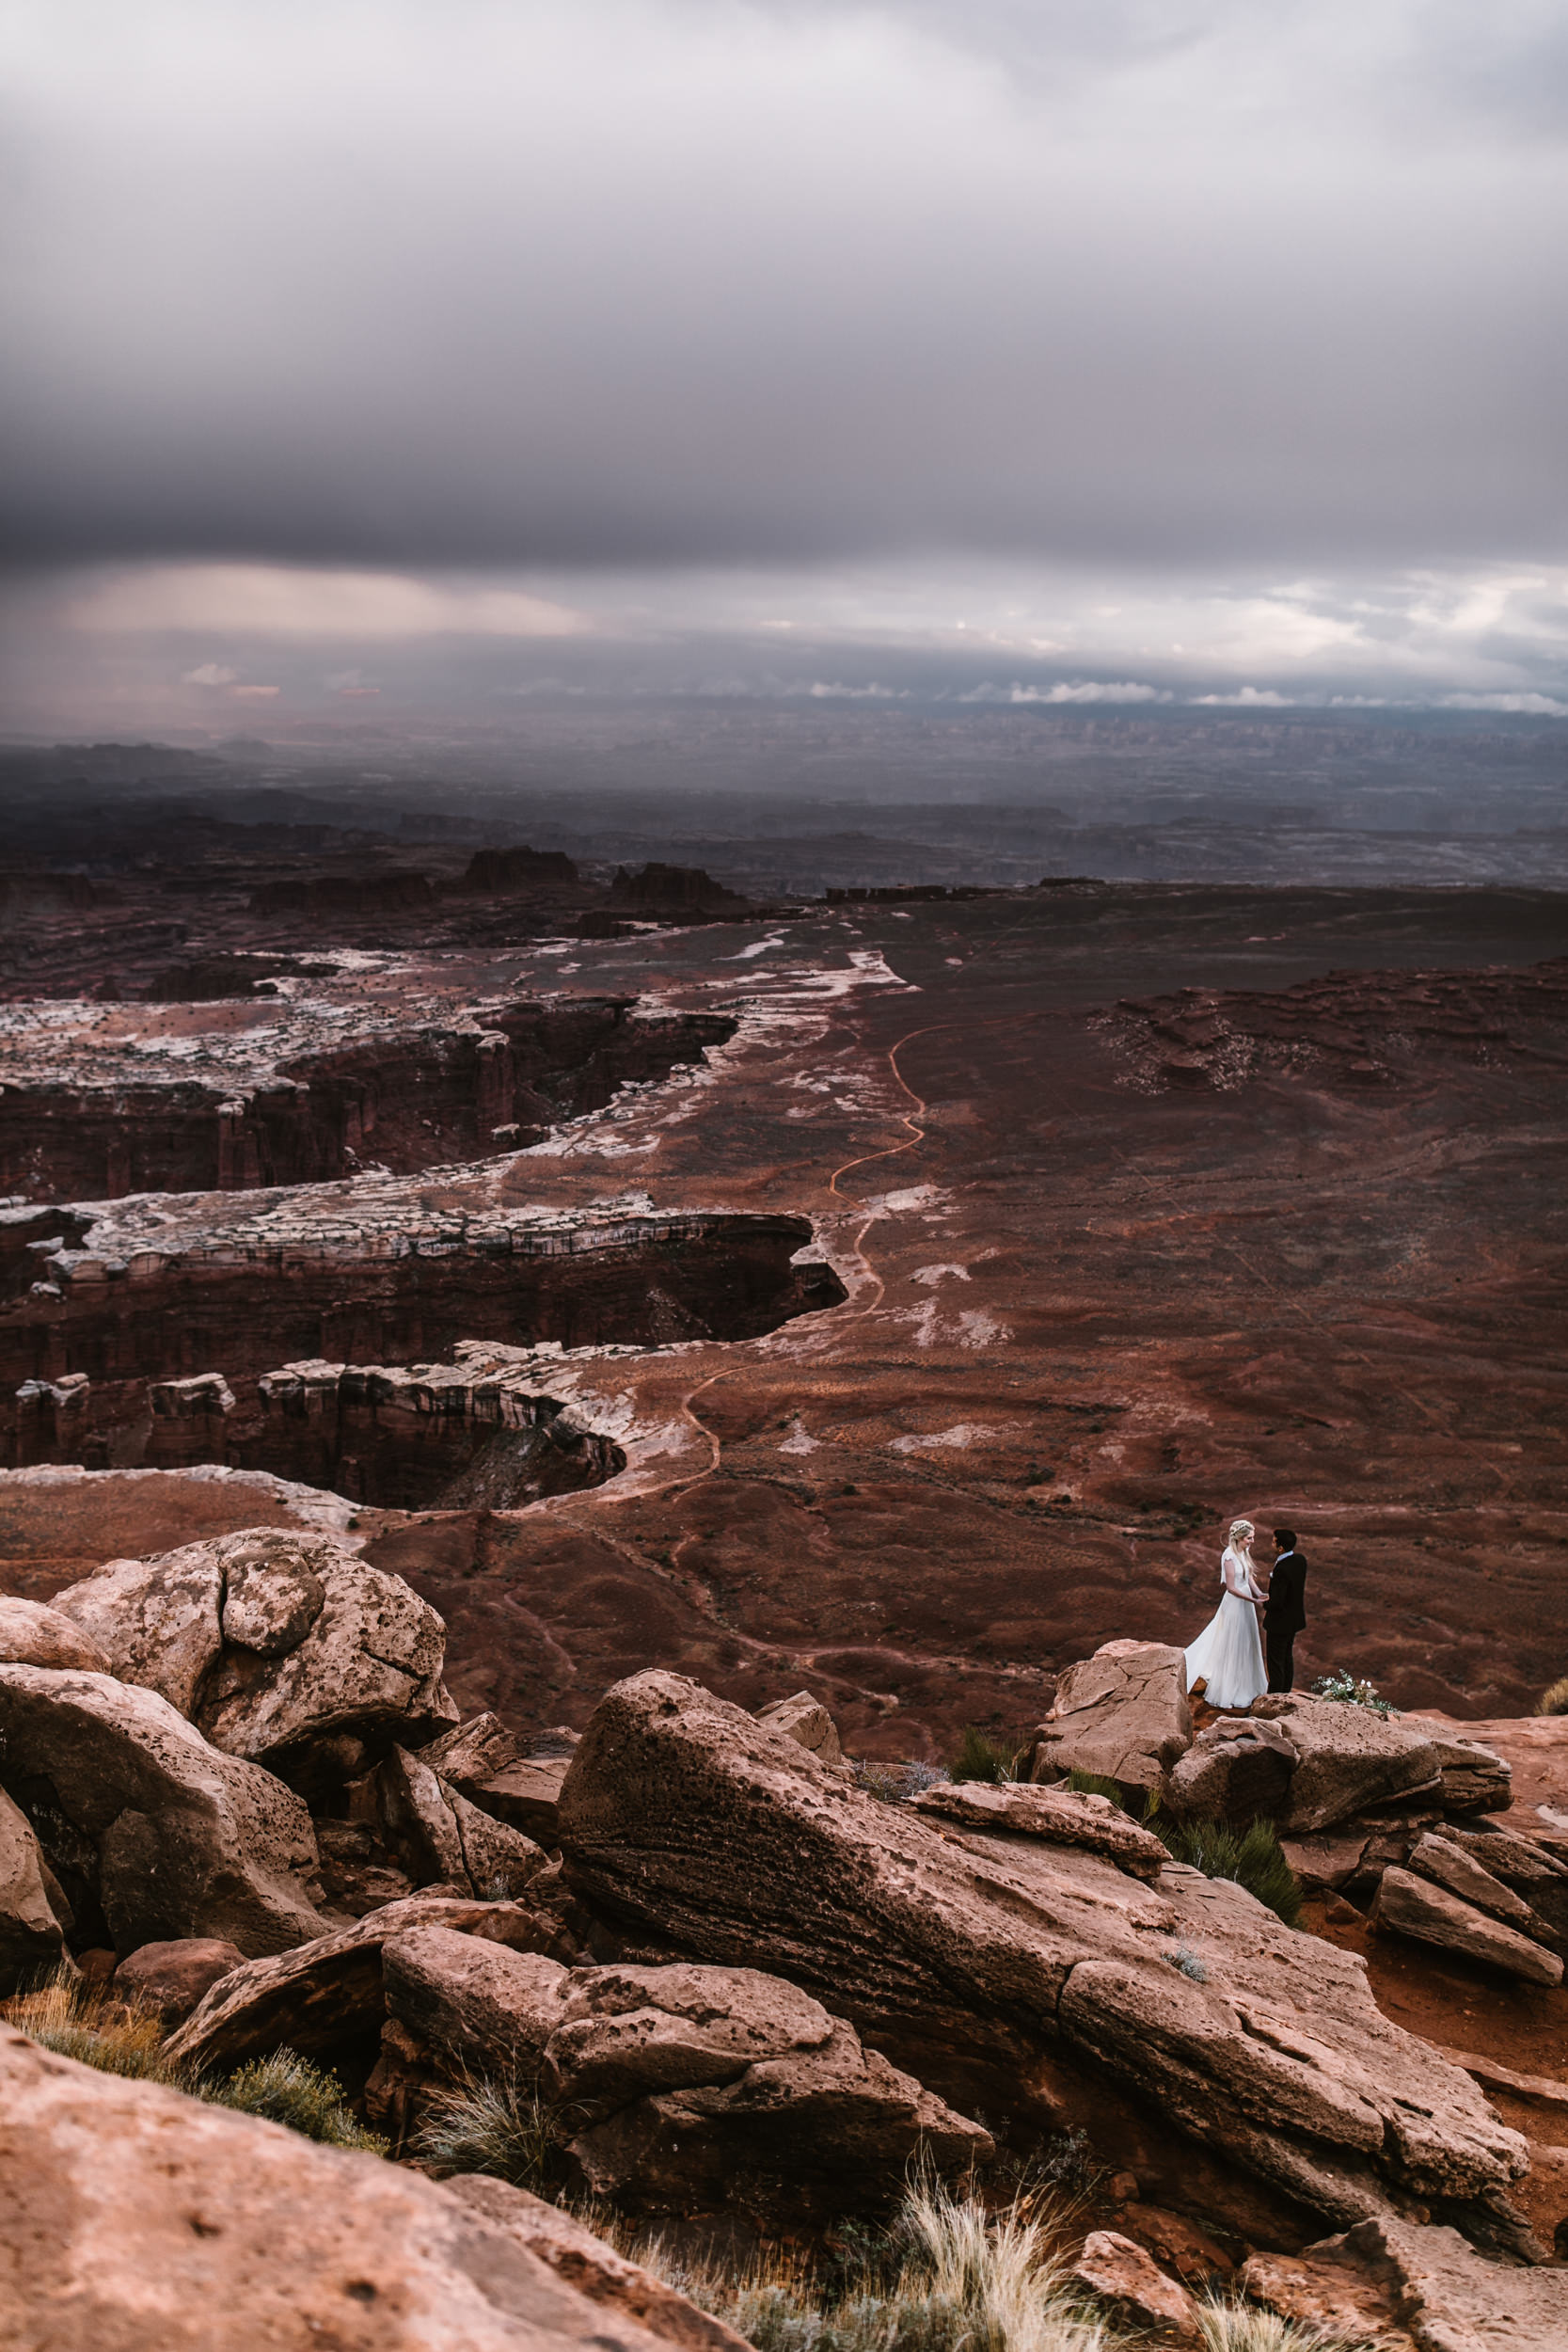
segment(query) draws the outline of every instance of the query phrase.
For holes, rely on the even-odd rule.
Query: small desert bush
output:
[[[1372,2340],[1348,2336],[1338,2330],[1327,2332],[1215,2294],[1199,2301],[1197,2314],[1204,2352],[1377,2352]]]
[[[1121,1788],[1115,1780],[1105,1775],[1092,1772],[1074,1766],[1068,1772],[1064,1786],[1072,1792],[1104,1795],[1119,1807],[1126,1809]]]
[[[1291,1927],[1299,1925],[1302,1907],[1301,1889],[1282,1850],[1275,1824],[1261,1818],[1243,1827],[1206,1820],[1178,1820],[1158,1810],[1148,1817],[1148,1825],[1178,1861],[1196,1866],[1208,1877],[1229,1880],[1243,1885]]]
[[[958,1753],[950,1762],[948,1777],[952,1782],[986,1782],[1000,1784],[1018,1780],[1022,1748],[999,1743],[974,1724],[965,1726]]]
[[[157,2013],[59,1969],[37,1987],[0,2005],[0,2013],[41,2046],[108,2074],[152,2081],[205,2102],[276,2121],[324,2143],[386,2154],[387,2142],[359,2126],[336,2078],[287,2049],[255,2061],[224,2079],[169,2058],[164,2051],[162,2023]]]
[[[1358,1707],[1386,1719],[1399,1713],[1392,1703],[1382,1697],[1370,1680],[1354,1677],[1344,1669],[1319,1677],[1313,1686],[1314,1692],[1322,1697]]]
[[[386,2154],[388,2141],[360,2125],[348,2105],[340,2080],[290,2049],[282,2049],[243,2066],[223,2082],[202,2081],[196,2086],[196,2095],[235,2110],[278,2122],[324,2144]]]
[[[1568,1715],[1568,1676],[1557,1680],[1542,1694],[1534,1711],[1539,1716]]]
[[[549,2198],[559,2189],[562,2169],[561,2152],[571,2128],[564,2112],[515,2077],[477,2077],[435,2095],[415,2137],[417,2153],[445,2172],[483,2172]]]

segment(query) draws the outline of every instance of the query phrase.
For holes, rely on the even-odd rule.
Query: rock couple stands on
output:
[[[51,1958],[113,1945],[121,1979],[178,2023],[170,2055],[220,2070],[283,2045],[322,2057],[380,2042],[366,2108],[396,2140],[467,2078],[516,2072],[556,2101],[570,2135],[562,2158],[579,2187],[649,2213],[748,2214],[763,2227],[887,2203],[919,2146],[949,2171],[991,2156],[990,2134],[958,2110],[975,2095],[1014,2128],[1051,2126],[1065,2076],[1118,2089],[1309,2218],[1417,2233],[1433,2210],[1484,2240],[1527,2246],[1506,2193],[1527,2157],[1467,2075],[1380,2015],[1359,1960],[1285,1926],[1240,1887],[1182,1867],[1117,1805],[1058,1786],[1070,1762],[1221,1811],[1273,1776],[1282,1819],[1309,1840],[1389,1805],[1433,1809],[1402,1875],[1547,1956],[1539,1912],[1472,1851],[1515,1843],[1445,1817],[1497,1786],[1501,1767],[1404,1725],[1333,1727],[1355,1710],[1286,1701],[1241,1738],[1196,1740],[1165,1652],[1119,1644],[1071,1672],[1035,1747],[1035,1785],[942,1787],[897,1805],[855,1787],[824,1711],[802,1697],[754,1719],[673,1674],[646,1672],[610,1692],[581,1738],[530,1756],[490,1717],[461,1726],[442,1687],[443,1626],[405,1585],[325,1539],[252,1530],[143,1562],[115,1562],[54,1602],[0,1606],[0,1961],[12,1986]],[[137,2084],[109,2082],[10,2035],[0,2048],[0,2118],[24,2157],[8,2231],[55,2195],[38,2290],[87,2317],[150,2264],[182,2309],[207,2225],[244,2249],[286,2244],[292,2282],[352,2344],[424,2343],[421,2297],[479,2296],[465,2344],[510,2344],[537,2294],[540,2332],[581,2333],[581,2310],[559,2301],[562,2242],[497,2183],[458,2193]],[[600,2296],[644,2298],[614,2341],[713,2326],[694,2313],[649,2317],[661,2289],[620,2280]],[[100,2138],[122,2159],[84,2188]],[[70,2250],[91,2241],[103,2254],[90,2280]]]

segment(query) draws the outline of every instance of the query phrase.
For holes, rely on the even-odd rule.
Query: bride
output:
[[[1221,1564],[1223,1596],[1218,1612],[1185,1652],[1185,1678],[1189,1692],[1200,1680],[1205,1683],[1207,1703],[1221,1709],[1243,1709],[1268,1689],[1257,1604],[1266,1597],[1259,1584],[1250,1551],[1256,1530],[1250,1520],[1239,1519],[1231,1524]]]

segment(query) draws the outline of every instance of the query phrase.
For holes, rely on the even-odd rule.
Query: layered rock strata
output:
[[[564,1423],[555,1438],[582,1443],[571,1459],[542,1427],[558,1417],[560,1402],[531,1389],[515,1351],[755,1337],[846,1295],[831,1267],[804,1256],[813,1228],[800,1216],[588,1211],[435,1212],[362,1186],[350,1205],[311,1199],[229,1217],[215,1206],[171,1217],[156,1202],[127,1203],[90,1225],[77,1248],[48,1233],[24,1245],[40,1279],[0,1309],[0,1381],[17,1395],[9,1458],[130,1465],[148,1453],[175,1466],[198,1458],[317,1479],[350,1456],[365,1500],[384,1456],[423,1423],[423,1491],[388,1499],[428,1502],[504,1429],[541,1428],[546,1444],[501,1467],[514,1486],[546,1492],[593,1482],[615,1465],[583,1427]],[[466,1359],[444,1375],[432,1361],[463,1341],[501,1351],[476,1378]]]
[[[149,1036],[124,1016],[69,1005],[12,1010],[6,1019],[5,1085],[0,1086],[0,1190],[40,1200],[116,1199],[135,1192],[238,1190],[334,1180],[370,1166],[399,1173],[535,1144],[558,1122],[601,1107],[626,1081],[662,1077],[734,1035],[733,1018],[640,1010],[632,997],[589,997],[453,1007],[449,1018],[409,1025],[373,1005],[298,994],[203,1026],[190,1023]]]
[[[1477,2225],[1511,2229],[1502,2193],[1526,2166],[1525,2143],[1499,2124],[1466,2076],[1380,2015],[1358,1959],[1289,1931],[1243,1890],[1170,1865],[1148,1886],[1097,1853],[950,1827],[884,1805],[821,1769],[798,1746],[676,1676],[648,1672],[616,1687],[597,1708],[562,1789],[560,1833],[571,1883],[633,1928],[705,1962],[761,1964],[830,1997],[888,2046],[964,2052],[991,2065],[1001,2097],[1028,2106],[1030,2074],[1050,2052],[1150,2097],[1168,2119],[1314,2210],[1344,2223],[1417,2198],[1467,2211]],[[1201,1979],[1171,1963],[1180,1951],[1197,1959]]]

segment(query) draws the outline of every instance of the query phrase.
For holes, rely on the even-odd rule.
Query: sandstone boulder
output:
[[[419,1761],[462,1793],[471,1796],[475,1788],[516,1761],[523,1754],[523,1743],[501,1724],[493,1713],[486,1712],[450,1728],[419,1751]]]
[[[1512,1926],[1523,1934],[1531,1935],[1540,1925],[1548,1939],[1551,1931],[1538,1922],[1527,1900],[1486,1869],[1481,1861],[1455,1843],[1434,1833],[1426,1833],[1417,1842],[1409,1857],[1409,1869],[1443,1887],[1465,1901]]]
[[[1568,2340],[1568,2272],[1557,2267],[1512,2267],[1485,2259],[1453,2228],[1381,2217],[1367,2219],[1341,2235],[1307,2247],[1300,2257],[1255,2256],[1245,2265],[1241,2277],[1249,2295],[1274,2312],[1352,2335],[1415,2344],[1424,2352],[1558,2352]]]
[[[856,2030],[791,1984],[747,1968],[626,1965],[569,1970],[545,1960],[430,1927],[389,1940],[382,1953],[390,2018],[461,2073],[511,2073],[533,2081],[577,2125],[567,2150],[589,2192],[648,2211],[681,2211],[774,2202],[782,2187],[794,2210],[826,2213],[890,2200],[918,2151],[944,2171],[993,2153],[989,2136],[862,2044]]]
[[[387,1840],[414,1886],[440,1883],[485,1899],[505,1899],[517,1896],[546,1865],[547,1856],[532,1840],[467,1800],[426,1765],[423,1759],[394,1746],[377,1775],[382,1824]]]
[[[912,1810],[980,1830],[1027,1837],[1102,1854],[1137,1878],[1154,1879],[1170,1859],[1164,1844],[1101,1794],[1024,1784],[943,1783],[911,1799]]]
[[[1526,2166],[1525,2142],[1499,2123],[1467,2076],[1380,2014],[1357,1958],[1288,1929],[1242,1889],[1170,1866],[1148,1887],[1096,1853],[947,1825],[846,1785],[797,1748],[681,1677],[650,1671],[614,1687],[595,1712],[562,1791],[561,1837],[569,1877],[589,1898],[633,1929],[707,1963],[764,1968],[801,1985],[893,2051],[945,2053],[943,2080],[983,2084],[988,2111],[1044,2118],[1027,2104],[1044,2057],[1124,2083],[1176,2124],[1316,2210],[1349,2219],[1384,2208],[1389,2190],[1453,2199],[1496,2215],[1499,2191]],[[1203,1962],[1201,1982],[1171,1962],[1184,1947]]]
[[[1476,1741],[1466,1740],[1428,1723],[1442,1780],[1444,1810],[1457,1816],[1506,1811],[1513,1802],[1513,1774],[1511,1766],[1497,1753]]]
[[[1035,1782],[1053,1782],[1075,1769],[1111,1778],[1127,1789],[1146,1791],[1159,1788],[1164,1772],[1193,1744],[1193,1722],[1185,1690],[1183,1652],[1162,1645],[1119,1639],[1069,1667],[1061,1678],[1051,1712],[1036,1734],[1028,1776]]]
[[[1564,1964],[1559,1956],[1437,1884],[1395,1866],[1382,1874],[1373,1915],[1378,1926],[1489,1964],[1530,1983],[1556,1985],[1562,1981]]]
[[[440,1680],[444,1653],[444,1623],[401,1579],[369,1565],[332,1540],[287,1529],[260,1528],[209,1539],[145,1561],[114,1561],[57,1597],[55,1607],[102,1646],[119,1679],[156,1691],[226,1753],[258,1761],[284,1761],[311,1744],[344,1736],[384,1747],[392,1737],[417,1743],[456,1718]]]
[[[64,1931],[71,1917],[28,1820],[0,1789],[0,1996],[7,1996],[61,1962],[65,1955]]]
[[[24,1663],[56,1669],[73,1667],[91,1672],[110,1673],[112,1661],[99,1644],[69,1616],[51,1606],[0,1594],[0,1663]]]
[[[558,1809],[561,1790],[568,1766],[568,1758],[532,1756],[515,1760],[487,1779],[463,1788],[463,1793],[483,1810],[549,1850],[557,1846]]]
[[[1266,1719],[1223,1718],[1201,1732],[1168,1772],[1164,1795],[1171,1809],[1182,1816],[1244,1823],[1261,1815],[1275,1819],[1286,1810],[1292,1775],[1299,1760],[1297,1751],[1279,1725]]]
[[[1255,1717],[1276,1724],[1298,1756],[1282,1828],[1291,1836],[1323,1830],[1368,1810],[1430,1793],[1441,1803],[1441,1779],[1436,1750],[1426,1727],[1416,1718],[1386,1719],[1354,1704],[1297,1693],[1266,1696],[1255,1703]]]
[[[1159,2344],[1198,2344],[1200,2339],[1196,2306],[1186,2289],[1165,2275],[1142,2246],[1114,2231],[1091,2232],[1068,2274],[1069,2280],[1121,2326],[1138,2330],[1140,2339]]]
[[[836,1766],[844,1762],[837,1729],[828,1709],[808,1692],[803,1691],[758,1710],[757,1721],[792,1738],[825,1765]]]
[[[336,1931],[274,1958],[251,1961],[215,1982],[170,2042],[170,2054],[201,2069],[228,2070],[285,2045],[307,2055],[319,2055],[355,2034],[378,2031],[384,2016],[382,1952],[386,1943],[417,1928],[441,1926],[464,1937],[511,1942],[527,1950],[535,1927],[531,1915],[512,1904],[464,1901],[453,1898],[413,1897],[388,1904],[348,1929]]]
[[[700,2310],[652,2273],[596,2236],[577,2217],[523,2189],[484,2174],[455,2175],[444,2185],[489,2223],[517,2238],[574,2289],[613,2315],[628,2316],[685,2352],[752,2352],[752,2346],[720,2320]]]
[[[309,1819],[300,1799],[271,1772],[216,1751],[174,1708],[152,1691],[93,1673],[0,1665],[0,1776],[29,1818],[87,1940],[111,1942],[122,1955],[152,1941],[218,1935],[251,1955],[286,1949],[321,1932],[308,1888],[318,1860]]]
[[[187,1719],[194,1716],[198,1696],[221,1646],[222,1573],[212,1544],[197,1544],[146,1560],[113,1560],[97,1569],[90,1578],[56,1596],[53,1608],[79,1629],[105,1658],[116,1678],[155,1691]]]
[[[193,2100],[157,2085],[110,2076],[42,2050],[17,2032],[0,2027],[0,2273],[7,2281],[0,2341],[29,2352],[241,2352],[330,2344],[335,2352],[728,2352],[694,2311],[679,2320],[658,2296],[585,2295],[478,2201],[372,2155],[323,2147],[281,2126]]]
[[[217,1938],[194,1938],[147,1944],[118,1963],[112,1982],[120,1997],[159,2011],[166,2032],[184,2021],[214,1984],[246,1963],[238,1947]]]
[[[1444,1833],[1449,1841],[1474,1856],[1489,1873],[1519,1893],[1538,1917],[1560,1935],[1568,1935],[1568,1866],[1541,1843],[1496,1827],[1482,1832],[1450,1823]]]

